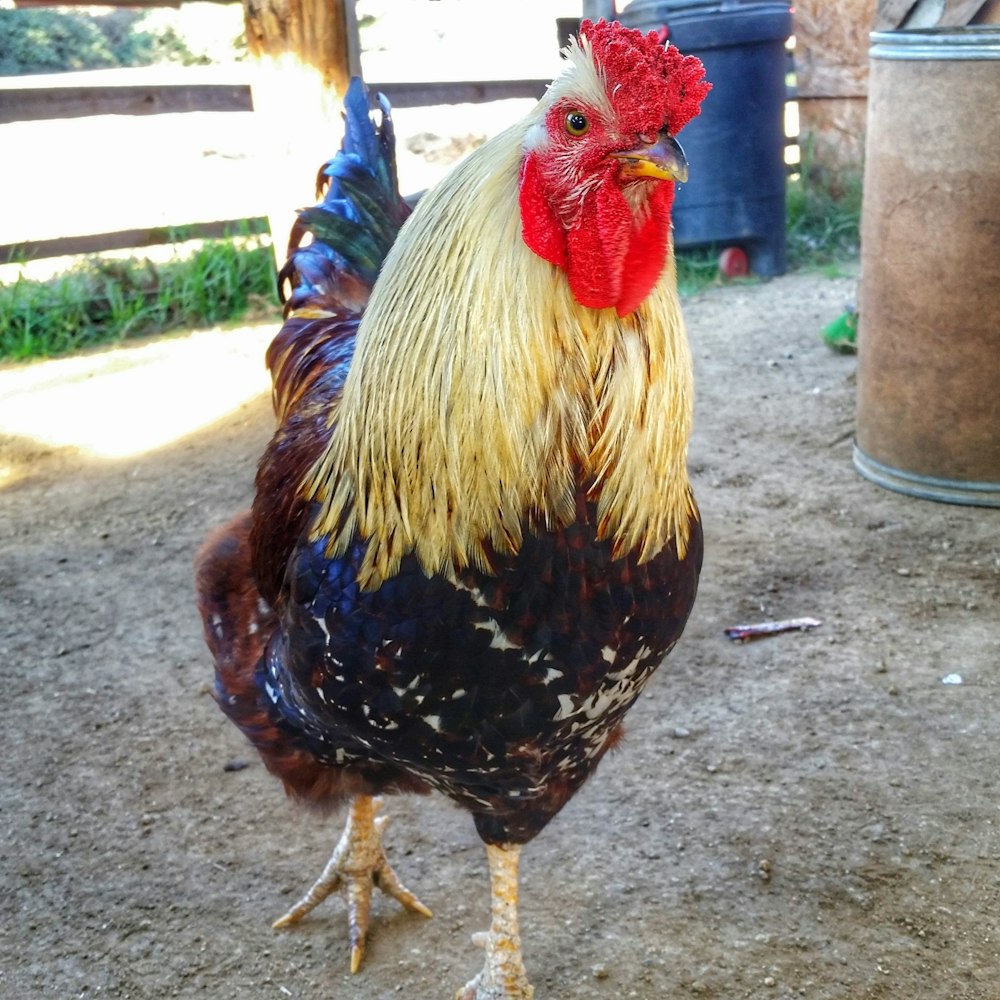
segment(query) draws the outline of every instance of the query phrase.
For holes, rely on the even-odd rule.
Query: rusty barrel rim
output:
[[[880,486],[912,497],[948,503],[982,507],[1000,507],[1000,483],[976,482],[948,479],[924,475],[890,466],[867,455],[855,442],[853,448],[853,463],[856,469],[863,477]]]
[[[871,32],[869,55],[873,58],[896,60],[971,60],[1000,59],[1000,27],[991,25],[972,25],[960,29],[954,28],[899,29],[891,31]]]

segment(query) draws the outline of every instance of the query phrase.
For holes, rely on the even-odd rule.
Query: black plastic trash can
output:
[[[791,6],[787,3],[704,0],[633,0],[618,17],[623,24],[646,31],[666,28],[667,38],[684,53],[700,57],[713,88],[702,106],[701,114],[686,127],[681,140],[691,167],[689,182],[678,186],[673,214],[675,242],[681,249],[712,244],[739,247],[748,255],[750,272],[760,276],[782,275],[786,268],[786,183],[784,110],[787,93],[785,77],[789,67],[785,45],[793,30]]]

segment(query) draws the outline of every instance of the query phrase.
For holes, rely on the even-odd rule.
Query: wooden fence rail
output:
[[[95,83],[73,86],[32,85],[31,78],[0,78],[0,125],[21,121],[52,120],[112,114],[131,115],[186,112],[250,111],[253,107],[248,83],[149,85]],[[463,103],[484,103],[512,98],[539,98],[550,81],[534,79],[504,81],[412,82],[372,83],[370,87],[385,94],[393,105],[400,108]]]

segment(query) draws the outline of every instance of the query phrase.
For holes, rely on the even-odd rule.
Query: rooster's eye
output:
[[[582,136],[588,132],[590,127],[590,123],[585,115],[578,111],[573,111],[568,113],[565,120],[566,130],[571,136],[578,137]]]

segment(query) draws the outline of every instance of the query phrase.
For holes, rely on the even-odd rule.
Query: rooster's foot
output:
[[[381,834],[387,822],[386,816],[374,817],[382,802],[369,796],[358,796],[353,800],[345,829],[329,861],[320,876],[306,894],[286,913],[272,924],[275,929],[285,928],[298,922],[329,895],[342,888],[346,890],[351,950],[351,971],[356,974],[362,961],[370,918],[372,892],[375,886],[399,901],[406,909],[431,917],[431,911],[401,883],[387,860],[381,840]]]
[[[455,1000],[532,1000],[535,991],[528,981],[522,958],[517,910],[519,846],[487,846],[492,892],[492,913],[490,931],[473,935],[473,942],[486,948],[486,962],[483,971],[455,995]]]

